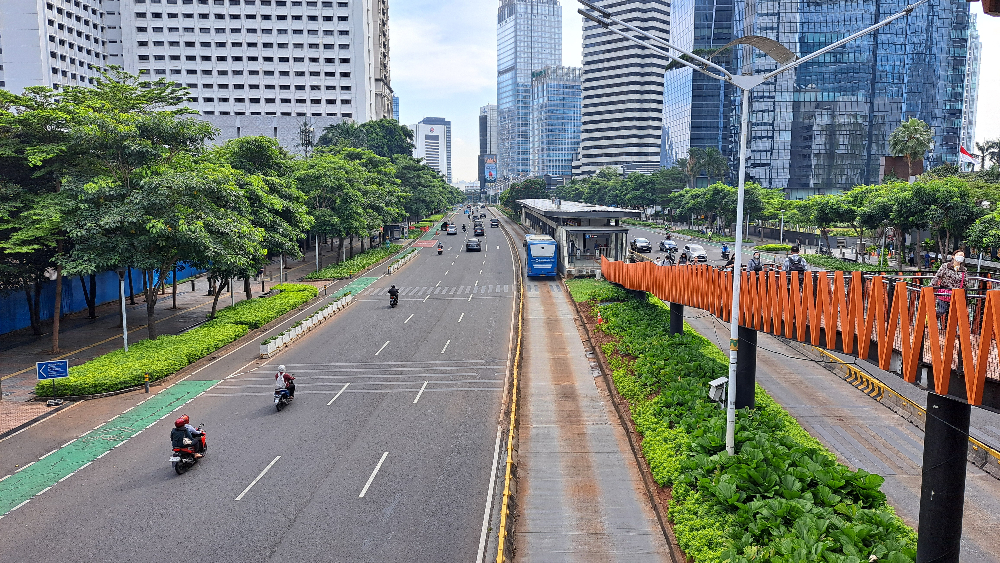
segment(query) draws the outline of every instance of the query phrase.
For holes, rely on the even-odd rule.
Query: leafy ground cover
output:
[[[241,302],[218,313],[217,318],[182,334],[161,336],[155,340],[142,340],[129,346],[129,351],[119,350],[98,357],[81,365],[70,368],[68,377],[58,380],[55,385],[50,381],[40,381],[36,386],[36,395],[44,397],[87,395],[117,391],[142,384],[147,372],[151,382],[167,377],[186,366],[245,335],[250,328],[257,328],[305,303],[317,295],[316,287],[298,284],[280,284],[273,288],[279,291],[276,295]]]
[[[352,277],[356,274],[365,270],[387,258],[401,249],[401,245],[392,244],[388,247],[382,246],[370,249],[343,262],[329,266],[323,269],[308,275],[305,279],[314,280],[329,280],[344,279]]]
[[[708,381],[727,374],[727,358],[709,341],[688,327],[683,335],[669,336],[669,309],[655,298],[624,298],[601,306],[616,291],[592,280],[567,280],[574,299],[589,298],[605,320],[598,328],[614,339],[603,346],[617,391],[628,401],[635,427],[643,437],[642,448],[656,483],[672,490],[669,513],[679,545],[696,563],[768,561],[782,563],[860,563],[875,555],[878,561],[897,563],[914,561],[916,534],[896,516],[880,489],[883,477],[845,467],[758,386],[755,410],[740,412],[736,432],[736,455],[728,456],[724,444],[725,412],[707,398]]]
[[[705,240],[709,240],[716,242],[735,242],[735,236],[713,234],[710,240],[708,237],[708,235],[692,229],[679,229],[674,232]],[[744,239],[744,243],[753,244],[754,241],[750,239]]]
[[[791,245],[787,244],[776,244],[768,244],[758,245],[754,247],[754,251],[773,252],[789,252],[791,249]]]
[[[892,271],[884,267],[872,264],[864,264],[857,262],[841,259],[830,256],[815,254],[811,254],[804,257],[810,265],[832,271],[838,270],[847,271],[877,272]]]
[[[664,229],[665,225],[660,223],[630,219],[623,219],[622,222],[627,225],[640,226],[646,227],[654,229]]]

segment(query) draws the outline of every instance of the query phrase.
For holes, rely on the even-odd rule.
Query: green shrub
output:
[[[763,245],[758,245],[754,247],[754,251],[771,252],[789,252],[791,249],[791,245],[787,244],[765,244]]]
[[[689,229],[677,229],[675,232],[704,240],[710,240],[714,242],[735,242],[735,236],[712,234],[710,239],[708,235],[695,230]],[[746,238],[742,241],[746,244],[754,244],[753,240]]]
[[[620,286],[609,282],[605,280],[599,280],[592,278],[575,278],[577,279],[566,280],[566,284],[574,301],[578,302],[589,301],[599,302],[616,301],[622,301],[628,298],[627,292]]]
[[[401,249],[401,245],[392,244],[388,247],[382,246],[370,249],[343,262],[329,266],[319,271],[309,274],[305,279],[316,280],[347,279],[377,264]]]
[[[35,390],[37,396],[69,396],[98,394],[116,391],[143,384],[147,372],[151,382],[168,376],[245,335],[252,328],[256,328],[298,307],[318,295],[315,287],[299,284],[280,284],[274,287],[279,293],[268,297],[244,301],[220,311],[216,318],[182,334],[161,336],[155,340],[142,340],[130,346],[128,352],[118,350],[103,355],[81,365],[70,367],[68,377],[57,380],[54,391],[52,381],[39,381]]]
[[[665,305],[652,297],[602,305],[599,309],[604,321],[599,328],[617,339],[604,346],[617,390],[628,400],[637,429],[643,436],[642,448],[657,484],[673,487],[669,512],[680,547],[697,563],[766,561],[785,562],[860,562],[875,554],[880,561],[907,562],[915,558],[915,534],[889,508],[880,487],[885,479],[862,470],[852,471],[843,465],[758,386],[756,390],[757,409],[739,414],[736,432],[736,455],[730,457],[724,448],[725,412],[707,398],[708,381],[728,374],[728,358],[709,341],[688,327],[683,335],[668,335],[669,311]]]
[[[809,264],[826,270],[834,271],[838,270],[847,271],[877,272],[892,271],[896,271],[889,268],[871,264],[864,264],[857,262],[840,259],[831,256],[814,254],[811,254],[804,257]]]

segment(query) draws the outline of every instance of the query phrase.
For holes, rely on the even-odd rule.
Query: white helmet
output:
[[[286,368],[285,365],[279,365],[278,369],[280,373],[281,372],[284,372]]]

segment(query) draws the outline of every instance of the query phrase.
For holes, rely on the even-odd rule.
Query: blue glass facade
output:
[[[569,67],[547,67],[534,73],[532,79],[532,104],[530,146],[530,176],[540,177],[545,175],[560,176],[571,176],[574,157],[580,144],[581,118],[581,69]]]
[[[800,198],[819,193],[832,193],[879,180],[880,157],[888,154],[888,135],[904,120],[913,116],[928,123],[934,129],[934,149],[926,155],[928,166],[957,162],[963,115],[969,19],[968,3],[933,0],[907,16],[755,88],[751,97],[748,175],[766,186],[786,189],[791,197]],[[904,8],[906,0],[839,0],[820,2],[792,1],[732,0],[732,38],[754,34],[774,39],[801,57],[874,23]],[[717,102],[718,89],[698,89],[695,78],[686,78],[691,85],[690,95],[684,89],[684,70],[670,70],[665,78],[664,128],[671,136],[664,144],[664,164],[682,155],[687,146],[711,146],[722,136],[721,150],[730,157],[735,172],[739,136],[740,92],[730,88],[724,92],[725,101]],[[727,57],[729,69],[762,73],[776,68],[776,63],[761,52],[738,46]],[[695,32],[691,47],[699,49],[710,27],[705,17],[697,14],[720,9],[717,0],[682,0],[674,5],[690,3]],[[708,130],[716,115],[715,107],[725,115],[724,132]],[[680,106],[688,95],[691,115],[686,129]],[[716,21],[712,33],[722,33],[726,23]]]
[[[561,65],[561,7],[558,0],[502,0],[498,13],[498,42],[497,87],[499,139],[498,146],[499,174],[501,178],[517,179],[526,177],[530,172],[531,73],[547,66]]]

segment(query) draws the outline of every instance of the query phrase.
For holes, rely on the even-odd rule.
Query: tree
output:
[[[518,183],[512,184],[508,189],[501,193],[499,198],[502,205],[512,210],[516,215],[520,215],[521,211],[521,205],[517,200],[530,199],[546,199],[550,196],[543,180],[536,178],[531,178]]]
[[[830,227],[843,223],[851,223],[857,215],[856,210],[850,205],[850,201],[840,194],[833,195],[815,195],[806,200],[812,221],[820,230],[821,234],[825,240],[828,248],[832,248],[829,238]]]
[[[298,186],[305,194],[309,210],[315,221],[313,228],[315,232],[338,238],[340,243],[340,261],[347,259],[344,241],[347,237],[362,233],[365,227],[364,197],[361,188],[366,173],[358,162],[347,161],[338,154],[327,152],[320,152],[307,161],[300,162],[293,176]]]
[[[450,205],[457,204],[464,200],[464,195],[456,189],[448,185],[438,172],[422,163],[420,159],[416,159],[407,155],[395,155],[392,160],[396,173],[396,177],[400,182],[401,188],[409,194],[403,204],[407,216],[416,219],[425,217],[444,210]]]
[[[985,163],[988,158],[992,162],[994,166],[1000,165],[1000,139],[996,139],[994,140],[988,140],[981,143],[975,143],[976,149],[980,153],[981,163],[980,170],[985,170]]]
[[[933,147],[933,130],[924,122],[915,118],[910,118],[897,127],[889,136],[889,146],[893,156],[905,156],[908,164],[908,176],[912,177],[912,160],[922,159],[925,153]]]
[[[712,178],[719,180],[724,181],[729,173],[729,162],[721,152],[716,147],[710,147],[703,150],[702,157],[701,167],[711,183]]]
[[[413,131],[392,119],[385,118],[358,124],[346,121],[326,127],[317,144],[332,147],[367,149],[379,156],[386,158],[390,158],[396,155],[411,155],[414,148],[413,139]]]

